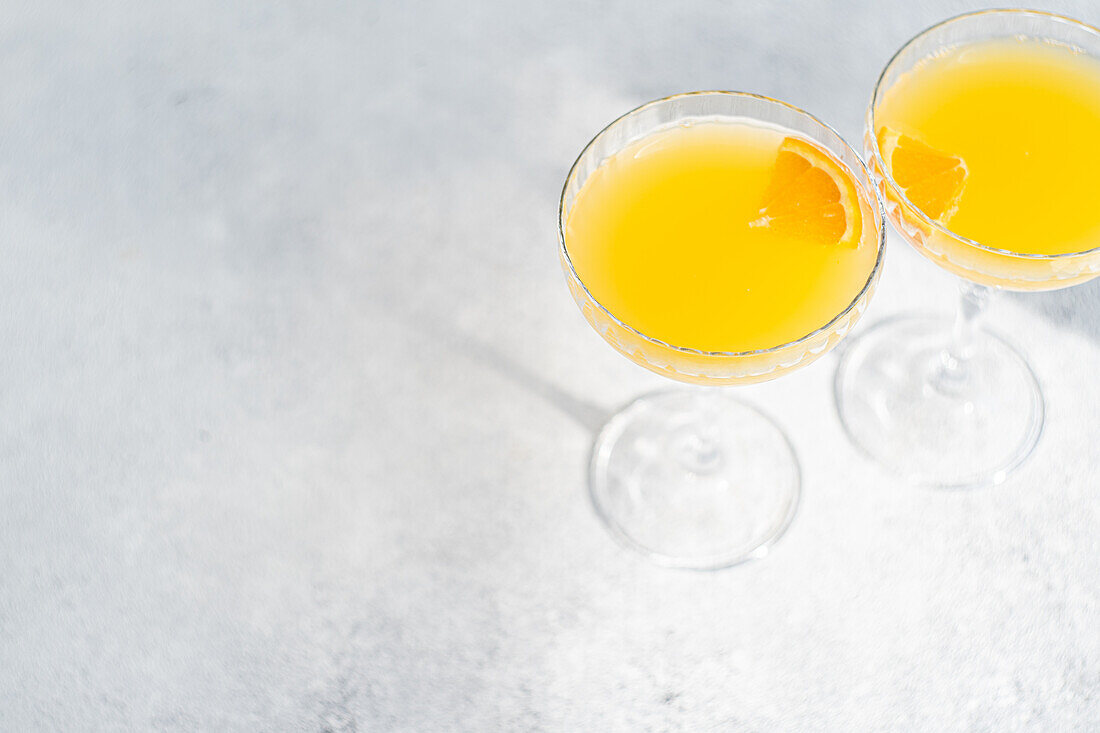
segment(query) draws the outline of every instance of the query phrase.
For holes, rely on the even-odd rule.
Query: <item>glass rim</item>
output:
[[[960,234],[930,217],[912,202],[897,183],[883,160],[878,139],[875,133],[875,109],[881,95],[884,91],[883,86],[887,73],[902,54],[919,40],[947,25],[974,17],[998,15],[1017,16],[1033,16],[1048,21],[1075,26],[1100,38],[1100,29],[1070,17],[1050,12],[1020,8],[995,8],[966,12],[942,20],[924,29],[913,36],[898,49],[884,66],[876,82],[867,113],[867,133],[873,141],[871,145],[871,155],[886,182],[908,208],[912,209],[925,224],[945,235],[970,246],[999,255],[1022,259],[1053,261],[1065,258],[1078,257],[1100,252],[1100,244],[1089,249],[1073,252],[1054,254],[1022,253],[987,245]],[[1042,36],[1028,36],[1041,40]]]
[[[679,352],[696,356],[729,358],[760,356],[783,351],[830,331],[862,301],[873,285],[883,265],[887,228],[884,208],[873,178],[859,153],[831,126],[797,106],[765,95],[741,91],[717,90],[701,90],[670,95],[644,103],[618,116],[597,132],[583,148],[570,168],[563,186],[558,208],[559,253],[568,267],[569,273],[596,307],[616,324],[649,343]],[[628,117],[658,104],[681,98],[708,95],[755,99],[784,107],[811,120],[833,134],[853,154],[869,185],[878,215],[879,233],[876,260],[864,284],[851,302],[824,325],[798,338],[772,347],[745,351],[710,351],[675,345],[645,334],[618,318],[593,295],[574,267],[566,245],[565,226],[565,201],[570,182],[574,180],[578,165],[595,143],[611,128]]]

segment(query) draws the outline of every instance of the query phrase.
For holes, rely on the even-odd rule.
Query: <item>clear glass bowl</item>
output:
[[[810,115],[784,102],[753,94],[738,92],[697,92],[678,95],[648,103],[620,117],[605,128],[587,145],[569,172],[560,201],[558,222],[560,258],[571,294],[588,322],[611,346],[636,363],[656,373],[683,382],[708,385],[747,384],[769,380],[810,363],[829,351],[850,331],[865,311],[881,272],[884,250],[883,215],[870,178],[858,154],[831,128]],[[666,343],[642,333],[619,320],[594,298],[578,275],[570,259],[565,224],[577,193],[600,163],[635,141],[660,129],[689,120],[725,117],[752,119],[790,129],[822,145],[847,166],[861,189],[866,237],[879,238],[877,259],[863,287],[844,310],[836,314],[828,323],[794,341],[767,349],[742,352],[708,352]]]
[[[875,112],[883,95],[898,79],[923,61],[956,46],[997,39],[1034,39],[1067,47],[1076,52],[1100,58],[1100,30],[1068,18],[1043,12],[1020,10],[989,10],[962,15],[942,22],[920,33],[899,50],[882,71],[867,110],[864,146],[868,164],[878,182],[890,222],[916,250],[953,274],[981,285],[1013,290],[1052,290],[1082,283],[1100,274],[1100,242],[1086,251],[1057,255],[1021,254],[983,244],[958,234],[928,216],[907,199],[885,165],[876,135]]]

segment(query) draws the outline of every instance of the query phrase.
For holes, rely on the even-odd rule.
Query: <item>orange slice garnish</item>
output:
[[[850,173],[828,153],[803,138],[787,137],[781,143],[770,182],[764,196],[759,218],[749,224],[753,227],[767,227],[782,235],[823,244],[857,246],[862,236],[862,217],[858,191]]]
[[[877,133],[880,152],[890,174],[907,199],[930,218],[941,223],[946,223],[956,212],[968,175],[967,166],[961,158],[935,149],[914,138],[884,127]]]

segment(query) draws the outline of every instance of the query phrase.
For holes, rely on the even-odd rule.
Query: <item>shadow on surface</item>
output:
[[[491,345],[468,335],[456,329],[447,329],[430,319],[408,316],[402,319],[418,331],[450,349],[476,362],[488,367],[507,380],[538,397],[595,435],[614,413],[613,412],[570,393],[541,376]]]
[[[515,384],[537,396],[594,434],[598,432],[611,416],[611,412],[595,404],[571,394],[520,364],[488,344],[468,337],[462,338],[454,338],[450,345],[464,355],[495,370],[499,374]]]
[[[1010,297],[1055,324],[1080,333],[1100,344],[1100,277],[1087,283],[1061,290],[1039,293],[1012,293]]]

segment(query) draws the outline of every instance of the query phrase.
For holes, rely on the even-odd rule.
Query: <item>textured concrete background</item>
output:
[[[687,89],[728,88],[768,93],[813,111],[855,141],[875,77],[892,52],[923,26],[964,9],[964,3],[867,1],[788,3],[184,3],[4,4],[0,9],[0,248],[0,730],[606,731],[723,730],[1100,730],[1100,425],[1100,283],[1057,294],[1003,297],[989,315],[1031,358],[1047,395],[1048,424],[1034,458],[1003,487],[961,494],[905,489],[866,463],[842,438],[829,395],[835,356],[778,382],[740,390],[787,426],[804,464],[804,502],[789,533],[765,561],[709,575],[658,569],[615,545],[592,515],[583,476],[593,430],[614,406],[663,383],[614,353],[585,324],[569,298],[556,261],[555,209],[562,179],[581,146],[608,120],[644,100]],[[950,310],[954,284],[895,239],[869,322],[912,308]],[[1095,2],[1048,4],[1098,24]]]

